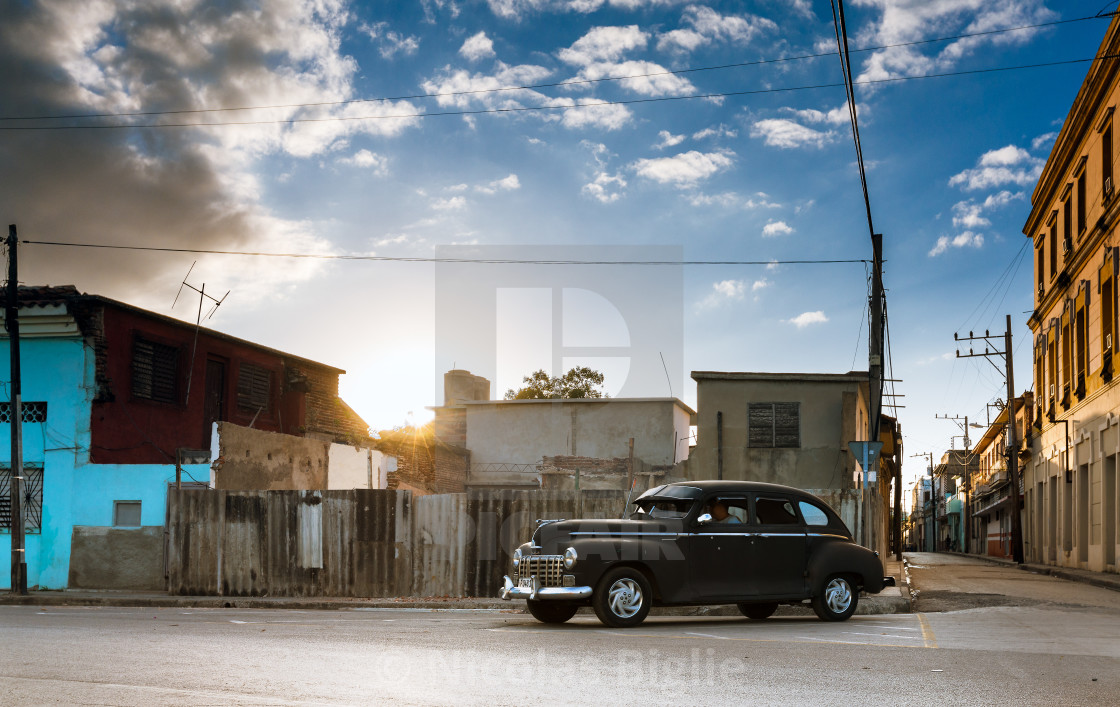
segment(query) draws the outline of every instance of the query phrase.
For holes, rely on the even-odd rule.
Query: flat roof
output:
[[[592,404],[615,403],[671,403],[694,415],[695,411],[678,398],[672,397],[613,398],[604,397],[600,398],[565,398],[494,400],[459,401],[454,405],[448,406],[434,406],[427,408],[432,410],[450,407],[496,405],[545,404]]]
[[[690,375],[695,381],[708,380],[730,380],[776,382],[787,381],[818,382],[868,382],[868,375],[867,371],[852,371],[840,374],[820,373],[791,373],[694,371]]]

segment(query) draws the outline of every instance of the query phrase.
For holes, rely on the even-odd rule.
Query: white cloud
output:
[[[972,247],[977,249],[982,247],[984,240],[983,235],[975,233],[971,231],[966,231],[952,238],[948,236],[941,236],[934,247],[928,253],[929,257],[935,257],[947,251],[950,247],[957,248]]]
[[[781,208],[780,204],[770,202],[767,195],[761,192],[751,197],[745,197],[735,192],[728,191],[716,194],[707,194],[699,192],[689,192],[683,196],[690,204],[697,207],[718,206],[729,208],[736,208],[744,210],[751,210],[763,208]]]
[[[983,201],[978,203],[972,200],[957,202],[953,207],[953,225],[958,228],[975,229],[991,225],[990,220],[984,216],[984,212],[1005,206],[1014,200],[1020,200],[1024,198],[1024,192],[1014,193],[1004,190],[988,196]]]
[[[361,29],[378,45],[380,55],[386,59],[391,59],[396,55],[409,56],[416,53],[419,47],[419,41],[416,36],[405,36],[393,30],[388,29],[388,23],[383,21],[372,24],[361,25]]]
[[[438,211],[442,211],[459,210],[465,207],[467,203],[465,197],[461,196],[456,196],[448,198],[442,198],[434,200],[431,204],[432,208]]]
[[[694,133],[691,137],[695,140],[700,140],[712,137],[725,137],[732,138],[737,137],[738,131],[727,128],[723,124],[703,129]]]
[[[488,38],[485,32],[481,31],[467,39],[460,48],[459,54],[469,61],[476,61],[495,56],[492,39]]]
[[[569,47],[558,52],[557,56],[564,62],[575,65],[584,66],[602,62],[612,62],[617,60],[628,51],[644,48],[647,44],[648,34],[639,29],[637,24],[623,27],[594,27]]]
[[[608,130],[616,130],[628,124],[632,116],[631,112],[625,105],[611,104],[595,99],[582,101],[578,106],[574,100],[565,98],[553,100],[552,104],[573,106],[564,110],[559,120],[563,126],[571,129],[592,128],[600,128]]]
[[[593,181],[583,186],[582,192],[604,204],[618,201],[623,195],[627,182],[621,174],[609,174],[605,172],[599,172]]]
[[[774,271],[778,270],[780,266],[779,262],[775,260],[771,260],[766,266],[766,271]]]
[[[825,323],[830,321],[823,311],[819,311],[805,312],[787,321],[800,329],[813,324]]]
[[[598,81],[605,78],[619,78],[618,85],[637,94],[648,96],[685,95],[698,92],[696,87],[688,80],[679,75],[669,73],[662,65],[646,61],[625,61],[621,62],[596,62],[585,65],[574,80]],[[587,88],[578,84],[568,84],[572,88]]]
[[[783,221],[770,221],[764,226],[762,233],[763,237],[773,237],[792,234],[795,230]]]
[[[854,5],[875,8],[882,12],[881,21],[869,23],[870,30],[861,34],[857,41],[865,45],[897,45],[939,35],[973,34],[1006,27],[1034,25],[1056,19],[1059,15],[1045,6],[1045,0],[854,0]],[[865,60],[864,68],[857,81],[878,80],[900,76],[910,76],[953,69],[961,59],[994,45],[1021,45],[1030,41],[1044,30],[1040,29],[967,37],[946,44],[928,45],[893,46],[875,52]]]
[[[1049,132],[1035,137],[1032,141],[1032,149],[1036,151],[1054,141],[1059,134],[1056,132]]]
[[[437,77],[420,83],[425,92],[437,95],[437,103],[442,107],[452,107],[464,109],[476,106],[487,108],[519,108],[525,105],[543,105],[550,102],[547,96],[529,89],[510,91],[498,90],[503,88],[537,83],[551,75],[551,70],[535,65],[508,66],[499,62],[494,74],[472,74],[468,71],[460,69],[454,70],[449,66],[444,67]]]
[[[492,195],[500,191],[511,191],[520,189],[521,185],[517,174],[511,174],[506,177],[501,179],[495,180],[486,185],[474,187],[476,191],[485,194]]]
[[[710,309],[729,302],[743,300],[747,285],[741,280],[724,280],[713,283],[711,292],[696,305],[697,310]]]
[[[361,149],[350,157],[340,159],[339,162],[343,164],[370,169],[376,174],[380,176],[385,176],[388,172],[388,162],[387,158],[372,152],[367,149]]]
[[[683,11],[681,21],[682,28],[659,34],[657,48],[661,51],[690,52],[704,45],[718,43],[746,44],[761,33],[778,31],[777,24],[766,18],[750,15],[723,15],[710,7],[698,5],[690,5]]]
[[[756,292],[760,290],[770,286],[772,283],[764,278],[755,281],[751,286],[752,292]]]
[[[794,114],[804,122],[819,124],[836,125],[842,125],[850,122],[850,113],[847,101],[838,107],[825,111],[814,109],[803,109],[785,108],[784,110]],[[869,112],[869,107],[857,103],[857,116],[861,121],[865,119]]]
[[[731,166],[734,162],[733,153],[727,152],[703,153],[696,151],[689,151],[672,157],[644,159],[634,162],[631,166],[639,175],[663,184],[673,184],[680,187],[690,187]]]
[[[382,247],[390,245],[399,245],[407,242],[411,239],[405,234],[398,234],[400,235],[392,236],[388,235],[373,242],[373,247]]]
[[[950,178],[949,186],[963,185],[966,190],[986,189],[1011,184],[1022,186],[1031,186],[1036,182],[1046,161],[1033,157],[1025,150],[1013,145],[990,151],[981,156],[975,168],[965,170]]]
[[[808,146],[820,148],[829,143],[837,136],[831,130],[823,132],[802,125],[793,121],[785,119],[764,119],[753,124],[751,128],[751,136],[757,138],[764,138],[766,145],[787,149]]]
[[[661,130],[658,134],[660,141],[652,147],[661,150],[678,145],[686,139],[686,135],[674,135],[666,130]]]

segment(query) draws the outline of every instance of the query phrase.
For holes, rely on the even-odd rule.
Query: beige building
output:
[[[463,447],[469,454],[466,488],[626,488],[631,474],[637,474],[641,491],[653,480],[665,479],[677,464],[689,458],[690,425],[695,412],[677,398],[614,398],[489,400],[490,382],[466,371],[456,370],[445,373],[445,405],[434,409],[436,435],[441,441]],[[630,461],[630,440],[633,439],[633,465]]]
[[[862,523],[861,493],[857,462],[848,448],[848,442],[868,439],[869,389],[867,372],[832,374],[693,371],[692,376],[697,385],[697,440],[685,472],[689,479],[749,480],[783,484],[800,488],[820,496],[836,510],[857,536]],[[897,471],[901,437],[895,421],[884,416],[881,434],[889,461],[879,464],[880,478],[870,487],[873,536],[871,547],[885,554],[891,534],[889,523],[891,476]]]
[[[1114,60],[1097,60],[1090,68],[1064,124],[1032,196],[1032,210],[1023,232],[1034,241],[1035,310],[1028,322],[1034,338],[1033,377],[1037,403],[1023,482],[1027,523],[1023,535],[1028,560],[1101,571],[1117,572],[1118,514],[1117,458],[1120,453],[1120,387],[1115,375],[1120,343],[1117,336],[1117,285],[1118,262],[1116,225],[1120,207],[1115,180],[1114,111],[1120,99],[1120,65]],[[1096,56],[1120,54],[1120,19],[1114,19]]]

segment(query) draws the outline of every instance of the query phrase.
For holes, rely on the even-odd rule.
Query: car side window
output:
[[[793,525],[798,523],[798,517],[791,502],[787,499],[758,497],[755,501],[755,515],[758,523],[767,525],[786,524]]]
[[[829,518],[823,509],[811,503],[804,501],[800,501],[799,506],[803,518],[808,526],[825,526],[829,525]]]
[[[713,517],[713,523],[732,524],[745,524],[749,522],[750,515],[747,498],[721,497],[715,497],[708,500],[701,509],[701,513],[707,513]]]

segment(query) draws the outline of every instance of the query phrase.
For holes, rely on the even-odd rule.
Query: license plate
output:
[[[518,588],[522,590],[532,590],[532,577],[528,578],[520,578],[519,581]]]

